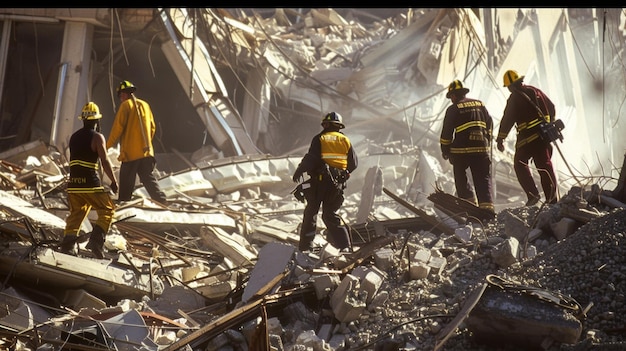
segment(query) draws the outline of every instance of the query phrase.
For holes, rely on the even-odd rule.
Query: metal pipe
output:
[[[66,63],[61,64],[59,76],[57,86],[57,95],[55,101],[54,111],[51,132],[50,139],[50,143],[58,148],[58,145],[56,145],[57,131],[57,125],[60,113],[61,103],[61,98],[62,100],[65,85],[67,70],[68,70],[69,62],[64,62]]]

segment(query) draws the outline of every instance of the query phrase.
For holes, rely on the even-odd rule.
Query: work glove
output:
[[[497,139],[496,141],[497,145],[497,149],[502,152],[504,151],[503,139]]]
[[[292,180],[296,183],[300,183],[303,179],[303,172],[297,169],[292,178]]]

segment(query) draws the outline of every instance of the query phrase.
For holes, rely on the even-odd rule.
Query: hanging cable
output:
[[[191,15],[192,36],[191,51],[191,66],[190,70],[192,74],[190,74],[189,91],[189,97],[193,102],[194,88],[194,76],[193,72],[195,71],[195,59],[196,37],[197,30],[196,27],[196,9],[193,7]]]
[[[602,44],[602,56],[601,54],[602,60],[602,88],[603,86],[602,93],[602,109],[603,141],[606,142],[606,135],[604,126],[605,124],[605,68],[604,61],[605,63],[604,57],[605,53],[604,52],[605,50],[604,46],[605,42],[606,24],[606,15],[607,11],[605,8],[603,13]]]
[[[129,65],[128,57],[127,57],[122,28],[121,22],[119,16],[117,9],[116,8],[115,12],[117,23],[118,25],[120,38],[122,49],[124,56],[127,65]]]

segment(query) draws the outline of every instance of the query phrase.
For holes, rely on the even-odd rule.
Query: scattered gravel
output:
[[[580,342],[575,345],[554,344],[546,346],[546,350],[626,350],[626,257],[625,252],[626,214],[624,209],[612,209],[600,204],[587,204],[580,200],[580,191],[571,191],[559,204],[541,207],[521,207],[503,211],[474,237],[475,242],[469,245],[428,233],[414,234],[408,244],[428,247],[440,246],[444,242],[441,251],[447,253],[447,270],[439,276],[416,280],[406,280],[406,263],[400,261],[396,267],[388,272],[389,276],[380,290],[389,293],[385,304],[371,309],[352,324],[354,331],[347,336],[346,350],[368,349],[375,350],[433,350],[437,342],[438,334],[461,310],[469,294],[484,282],[487,275],[495,274],[525,285],[546,289],[574,299],[583,309],[588,308],[586,317],[581,317],[583,328]],[[538,252],[536,256],[524,259],[506,268],[495,265],[489,253],[494,246],[506,238],[504,215],[516,215],[530,225],[544,230],[544,234],[528,245],[534,245]],[[578,222],[577,231],[559,242],[550,233],[549,224],[559,221],[561,207],[573,199],[602,215],[585,224]],[[516,345],[480,345],[463,322],[440,350],[516,350]]]

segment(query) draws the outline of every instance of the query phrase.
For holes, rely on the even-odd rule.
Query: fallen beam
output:
[[[428,214],[424,211],[410,204],[396,195],[386,188],[382,188],[384,192],[398,202],[413,212],[428,222],[434,229],[438,229],[444,233],[450,235],[454,235],[454,230],[446,225],[446,224],[440,221],[435,217]]]

